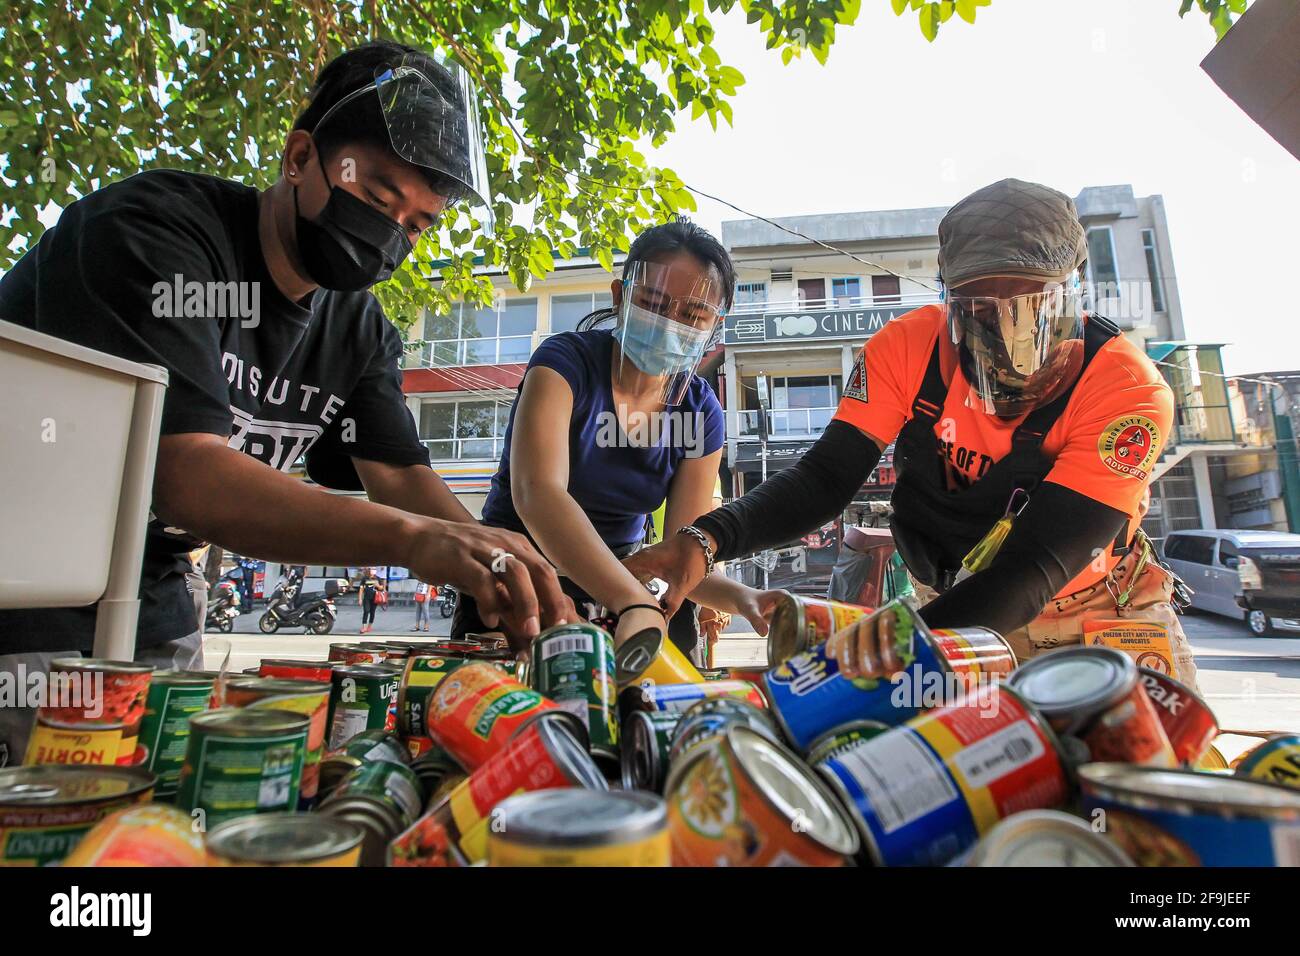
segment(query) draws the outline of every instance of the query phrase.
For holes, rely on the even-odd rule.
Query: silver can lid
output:
[[[1090,828],[1087,823],[1075,816],[1057,810],[1035,810],[1015,814],[1001,821],[988,832],[977,845],[967,865],[989,867],[1131,867],[1135,864],[1117,845]]]
[[[1124,763],[1092,763],[1079,768],[1080,783],[1084,793],[1138,809],[1171,810],[1231,818],[1277,819],[1292,821],[1300,820],[1300,790],[1251,779],[1187,770],[1170,770],[1137,766]]]
[[[648,628],[633,635],[616,650],[616,678],[620,685],[634,680],[645,671],[661,651],[666,635],[657,628]]]
[[[207,848],[215,855],[232,861],[267,864],[307,862],[339,855],[357,846],[363,838],[363,830],[353,823],[320,814],[286,813],[257,814],[240,817],[218,825],[207,836]]]
[[[1008,683],[1048,719],[1094,713],[1129,693],[1137,680],[1137,668],[1132,659],[1122,652],[1106,647],[1086,646],[1058,649],[1034,658],[1019,666],[1009,677]]]
[[[537,791],[513,796],[498,805],[496,831],[507,841],[532,846],[586,847],[632,842],[649,837],[663,830],[667,826],[666,804],[660,796],[642,791],[607,791],[567,788]]]
[[[738,724],[728,729],[725,738],[737,761],[768,802],[787,818],[800,824],[804,833],[833,852],[847,856],[856,853],[860,846],[858,832],[828,788],[790,751],[752,728]]]

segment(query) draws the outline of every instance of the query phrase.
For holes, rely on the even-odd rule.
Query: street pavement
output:
[[[1210,614],[1188,613],[1182,620],[1195,654],[1201,690],[1224,730],[1300,732],[1300,636],[1255,638],[1242,623]],[[227,668],[237,671],[255,665],[263,658],[325,659],[329,643],[341,640],[420,640],[448,634],[450,621],[439,616],[435,606],[432,627],[428,634],[411,632],[416,614],[412,606],[384,607],[377,612],[375,631],[360,637],[360,608],[343,600],[334,631],[327,636],[304,635],[300,628],[263,636],[256,626],[262,607],[237,619],[235,633],[227,637],[210,631],[205,642],[205,667],[220,668],[228,646],[231,658]],[[715,666],[760,666],[766,663],[765,640],[757,635],[743,619],[736,618],[717,646]],[[1258,741],[1248,736],[1223,735],[1216,744],[1229,760]]]

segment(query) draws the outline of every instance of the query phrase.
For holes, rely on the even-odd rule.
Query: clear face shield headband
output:
[[[951,342],[958,350],[961,367],[975,397],[987,414],[1009,417],[1021,414],[1057,395],[1081,365],[1085,302],[1077,275],[1063,283],[1046,285],[1042,291],[1004,298],[947,294],[945,303]]]
[[[377,68],[373,82],[352,92],[335,103],[315,125],[317,130],[337,111],[354,100],[375,91],[393,151],[406,162],[441,173],[462,186],[463,198],[482,209],[478,215],[487,234],[495,232],[495,222],[487,176],[486,157],[475,82],[455,61],[437,60],[451,79],[439,77],[440,83],[426,75],[424,64],[412,57],[404,57],[398,64]]]
[[[617,325],[613,334],[618,347],[613,376],[620,390],[657,401],[668,407],[681,405],[702,356],[719,342],[725,312],[724,291],[719,281],[696,266],[666,265],[655,262],[636,262],[625,272]]]

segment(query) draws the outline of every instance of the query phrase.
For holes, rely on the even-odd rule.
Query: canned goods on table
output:
[[[388,856],[390,866],[439,866],[472,864],[485,860],[492,811],[502,800],[519,792],[572,787],[607,790],[605,779],[587,751],[564,722],[535,721],[508,742],[504,748],[432,806],[428,812],[390,844]]]
[[[1115,763],[1093,763],[1078,769],[1084,813],[1103,811],[1107,835],[1116,841],[1139,866],[1300,866],[1300,792],[1269,783],[1186,770],[1168,770]]]
[[[399,684],[397,707],[397,728],[402,735],[410,737],[428,737],[428,718],[430,702],[434,692],[447,674],[468,663],[470,659],[463,655],[421,655],[413,656],[407,660]]]
[[[442,793],[444,785],[450,780],[464,777],[463,768],[444,750],[435,744],[411,763],[411,768],[421,782],[426,798],[426,805],[434,804]]]
[[[985,867],[1133,867],[1133,863],[1115,843],[1095,831],[1080,818],[1055,810],[1036,810],[1018,813],[1001,821],[981,839],[965,862],[966,866]]]
[[[699,743],[672,767],[665,787],[674,866],[770,866],[781,865],[842,866],[859,850],[859,840],[854,827],[825,784],[784,747],[748,727],[737,724],[721,735]]]
[[[1121,651],[1099,646],[1062,648],[1031,659],[1011,676],[1009,683],[1037,708],[1057,732],[1075,737],[1085,743],[1092,762],[1115,761],[1169,768],[1179,763],[1133,660]]]
[[[282,659],[263,659],[258,666],[257,676],[274,678],[304,680],[318,682],[330,682],[332,672],[339,662],[333,661],[313,661]]]
[[[542,718],[565,722],[585,746],[587,738],[586,723],[537,691],[526,687],[494,665],[483,662],[471,662],[457,669],[438,685],[430,702],[428,734],[466,769],[471,772],[482,765],[527,725]]]
[[[309,716],[292,712],[255,708],[222,708],[191,717],[191,732],[176,805],[187,810],[203,809],[208,828],[227,819],[253,813],[292,810],[298,806],[310,721]]]
[[[348,664],[379,664],[384,662],[385,656],[381,648],[367,647],[358,643],[334,643],[329,645],[328,660]]]
[[[139,745],[145,755],[142,765],[156,774],[158,778],[154,793],[154,800],[167,801],[175,796],[190,734],[189,721],[191,717],[208,709],[217,676],[215,672],[163,670],[154,672],[148,691],[146,709],[139,736]]]
[[[579,867],[665,867],[672,864],[665,801],[652,793],[561,789],[519,794],[500,803],[494,812],[499,823],[489,833],[487,858],[489,866],[530,867],[574,866]]]
[[[635,684],[642,687],[659,684],[704,683],[704,678],[687,657],[664,632],[651,628],[631,636],[616,652],[616,678],[620,688]]]
[[[207,850],[210,866],[271,866],[354,867],[359,865],[363,832],[361,828],[350,822],[317,814],[267,813],[228,821],[214,828],[207,837]]]
[[[0,769],[0,866],[41,866],[61,862],[94,825],[118,809],[145,803],[152,797],[155,775],[143,768],[110,766],[99,767],[37,766]]]
[[[386,760],[409,765],[411,757],[405,745],[393,734],[380,729],[363,731],[347,740],[341,747],[326,755],[321,764],[319,796],[323,799],[348,773],[366,763],[378,760]]]
[[[1001,819],[1023,810],[1056,808],[1070,795],[1067,770],[1051,727],[1015,692],[1001,685],[986,685],[954,704],[928,712],[826,758],[816,767],[849,805],[869,856],[876,865],[930,865],[946,863],[970,847]]]
[[[118,810],[94,826],[63,861],[62,866],[91,867],[145,866],[152,867],[201,867],[207,865],[203,836],[195,831],[191,817],[180,810],[163,804],[145,804]]]
[[[533,685],[536,690],[579,719],[586,726],[591,751],[600,758],[610,761],[618,760],[619,736],[614,638],[607,632],[590,624],[566,624],[550,628],[537,636],[532,642]]]
[[[917,614],[913,599],[905,599],[886,605],[896,614],[895,649],[903,670],[889,678],[844,678],[835,659],[827,656],[825,644],[800,653],[765,673],[764,689],[783,734],[798,750],[806,751],[817,737],[850,720],[868,720],[897,726],[926,709],[952,702],[977,687],[1004,676],[1014,664],[1014,655],[999,634],[978,627],[959,631],[931,632]]]
[[[423,784],[406,764],[380,760],[367,763],[349,773],[335,788],[319,809],[320,815],[351,821],[364,831],[361,860],[363,866],[380,866],[384,864],[388,844],[397,835],[411,826],[424,810]]]
[[[1219,730],[1216,718],[1202,698],[1185,685],[1165,673],[1146,667],[1138,667],[1139,680],[1149,698],[1173,749],[1176,760],[1184,766],[1194,766],[1209,750]]]
[[[619,709],[625,716],[634,711],[667,711],[682,712],[701,700],[722,697],[729,697],[745,701],[761,709],[766,707],[766,700],[756,685],[743,681],[727,680],[680,684],[659,684],[627,687],[622,690],[619,697]]]
[[[1281,734],[1273,736],[1245,754],[1234,770],[1237,776],[1255,779],[1300,789],[1300,735]]]
[[[394,730],[396,726],[396,704],[402,671],[397,667],[386,665],[340,665],[332,673],[328,709],[328,725],[327,749],[337,749],[361,732],[369,730]]]
[[[739,725],[747,726],[774,741],[778,740],[775,727],[767,713],[747,701],[732,697],[714,697],[698,701],[683,712],[681,721],[674,730],[668,756],[670,766],[681,758],[684,753],[701,742],[711,739],[725,732],[728,727]]]
[[[135,662],[75,657],[53,659],[50,665],[48,681],[48,700],[37,709],[37,730],[32,739],[32,746],[49,746],[40,740],[40,725],[63,727],[84,725],[87,733],[96,734],[96,727],[118,727],[117,751],[105,761],[122,765],[137,765],[144,756],[137,753],[137,738],[144,715],[152,666]],[[29,745],[27,764],[48,763],[53,760],[37,760]],[[107,747],[108,735],[98,735],[98,739]]]
[[[286,711],[306,715],[310,722],[302,774],[299,809],[305,809],[315,803],[319,789],[319,772],[325,746],[331,684],[311,681],[260,677],[231,680],[226,686],[226,703],[230,706]]]
[[[652,711],[632,710],[625,715],[621,731],[621,781],[624,790],[643,790],[662,793],[668,769],[670,747],[673,734],[682,719],[682,713],[677,711]]]
[[[797,654],[823,643],[833,634],[872,613],[872,608],[841,602],[792,594],[784,591],[773,609],[767,637],[768,664],[775,667]]]

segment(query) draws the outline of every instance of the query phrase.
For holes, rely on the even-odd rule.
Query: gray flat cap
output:
[[[1008,178],[977,191],[950,208],[939,225],[939,264],[942,281],[950,289],[974,279],[1005,276],[1049,281],[1063,279],[1087,259],[1086,235],[1072,198],[1046,186]]]

